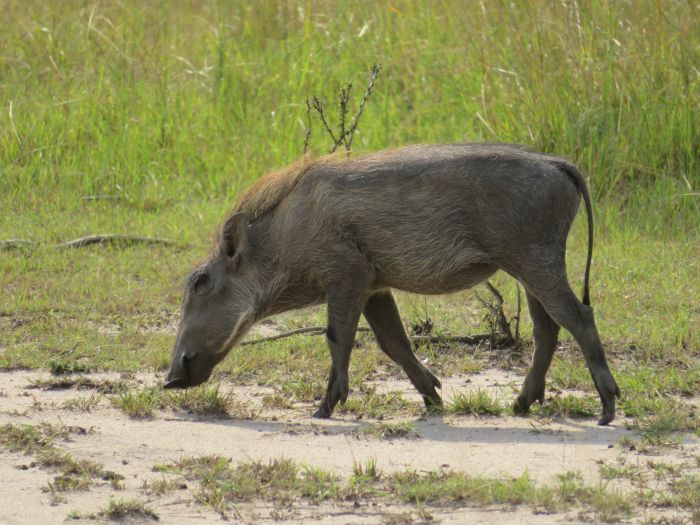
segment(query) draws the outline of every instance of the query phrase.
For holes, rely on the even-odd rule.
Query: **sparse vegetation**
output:
[[[267,408],[276,409],[290,409],[294,407],[293,402],[287,397],[283,395],[278,393],[268,394],[264,395],[262,399],[262,403],[263,407]]]
[[[7,424],[0,427],[0,446],[14,452],[20,452],[33,455],[35,459],[32,464],[59,473],[47,485],[44,490],[51,493],[56,501],[60,500],[58,493],[75,490],[86,490],[97,480],[109,481],[115,486],[124,477],[113,472],[104,470],[101,464],[86,459],[76,460],[71,454],[61,451],[54,443],[57,438],[67,438],[70,434],[77,433],[86,434],[85,430],[79,427],[58,427],[46,424],[34,426],[30,425],[17,425]]]
[[[206,385],[181,391],[167,391],[157,387],[134,390],[125,390],[112,397],[112,403],[131,417],[139,418],[152,417],[156,409],[169,409],[177,411],[203,415],[212,415],[222,417],[230,417],[249,418],[252,413],[245,404],[237,401],[230,392],[222,392],[220,385]]]
[[[675,445],[682,439],[679,433],[688,431],[695,432],[700,428],[700,419],[696,413],[696,409],[679,402],[662,403],[663,409],[638,418],[634,428],[640,432],[643,442],[652,446]]]
[[[103,397],[103,394],[91,394],[90,396],[86,396],[74,398],[64,401],[61,406],[66,409],[87,412],[98,406]]]
[[[99,514],[110,520],[118,521],[139,519],[140,520],[159,521],[159,516],[143,502],[134,500],[114,499],[110,499],[109,503]]]
[[[235,467],[226,459],[214,456],[184,459],[171,465],[167,469],[180,473],[189,480],[201,484],[196,494],[197,501],[225,514],[231,503],[256,497],[267,500],[288,501],[300,497],[318,501],[331,498],[373,498],[383,500],[397,500],[423,507],[427,505],[526,505],[538,510],[550,512],[578,506],[601,522],[614,522],[631,514],[634,499],[604,486],[587,486],[578,472],[568,472],[559,476],[557,484],[553,486],[538,485],[526,474],[520,477],[503,479],[476,477],[453,471],[419,473],[410,470],[384,475],[379,471],[376,461],[372,459],[363,464],[355,463],[352,476],[344,484],[337,476],[321,470],[298,466],[290,460],[282,459],[260,462],[242,463]],[[682,501],[686,502],[695,495],[683,488]]]
[[[371,435],[383,439],[412,438],[418,438],[420,437],[416,430],[415,424],[403,421],[404,422],[382,422],[363,427],[358,432],[363,435]]]
[[[187,484],[180,480],[171,478],[161,477],[161,478],[149,480],[144,480],[142,488],[147,495],[159,496],[176,490],[182,490],[187,489]]]
[[[600,410],[600,402],[599,398],[592,396],[582,396],[567,394],[554,396],[546,399],[544,404],[540,406],[536,405],[533,406],[533,413],[539,415],[546,417],[557,417],[586,418],[595,417]]]
[[[243,463],[235,467],[231,466],[230,460],[216,456],[206,456],[198,458],[185,458],[168,466],[159,466],[159,470],[165,468],[173,472],[181,473],[187,480],[197,480],[201,486],[195,493],[195,499],[202,504],[208,505],[218,512],[225,512],[232,502],[260,498],[279,501],[302,497],[318,501],[337,495],[337,477],[319,469],[308,467],[300,467],[290,460],[284,459],[277,459],[266,462],[257,462]]]
[[[422,412],[422,407],[405,399],[402,392],[398,391],[383,393],[378,393],[375,388],[369,385],[364,385],[360,396],[351,395],[345,403],[337,408],[338,414],[352,414],[358,417],[366,417],[376,419],[382,419],[389,416],[406,415],[416,414]]]
[[[457,393],[450,404],[447,409],[451,414],[476,415],[500,415],[504,413],[505,409],[501,402],[492,394],[484,390],[476,389],[475,390],[463,393]]]
[[[47,390],[63,390],[67,389],[90,390],[94,390],[98,393],[113,393],[121,391],[127,388],[127,382],[122,380],[94,379],[87,376],[79,375],[70,375],[68,376],[54,377],[46,379],[36,379],[31,382],[31,388]]]

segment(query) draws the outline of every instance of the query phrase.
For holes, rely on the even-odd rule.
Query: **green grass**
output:
[[[420,436],[417,431],[415,424],[403,421],[405,422],[382,422],[363,427],[359,431],[359,435],[370,435],[382,439],[396,439],[419,438]]]
[[[410,470],[385,474],[378,468],[376,459],[354,464],[352,475],[345,481],[330,472],[298,465],[288,459],[273,459],[266,462],[244,462],[235,466],[227,459],[216,456],[186,457],[172,464],[158,466],[158,470],[181,476],[199,485],[194,495],[199,503],[210,506],[224,515],[234,503],[254,499],[279,502],[302,498],[317,502],[324,500],[356,500],[366,502],[396,501],[416,505],[421,512],[425,506],[499,506],[512,507],[524,504],[536,511],[554,512],[578,507],[583,512],[595,517],[596,521],[613,522],[630,515],[634,504],[634,499],[604,485],[593,486],[585,484],[579,473],[569,472],[559,475],[555,485],[536,484],[527,473],[514,478],[490,478],[474,476],[455,471],[433,471],[422,473]],[[689,507],[694,494],[685,481],[678,480],[684,486],[680,498],[682,508]]]
[[[170,409],[176,411],[209,416],[250,418],[252,413],[245,404],[236,400],[232,393],[222,391],[219,385],[205,385],[180,391],[171,391],[156,387],[140,389],[125,389],[111,397],[112,404],[123,411],[131,417],[138,418],[152,417],[157,409]]]
[[[335,410],[340,414],[351,414],[361,418],[365,418],[382,419],[386,417],[420,413],[423,407],[404,398],[402,392],[398,391],[394,391],[386,393],[378,393],[374,387],[367,387],[361,392],[359,396],[351,394],[348,398],[345,404],[339,405]]]
[[[651,200],[637,186],[651,187],[656,197],[697,191],[698,79],[694,72],[700,17],[689,2],[646,0],[641,6],[622,4],[563,5],[534,0],[514,5],[490,0],[482,8],[465,10],[459,2],[446,0],[437,10],[427,1],[380,6],[368,1],[337,5],[328,1],[269,3],[254,8],[241,2],[183,7],[165,1],[156,4],[128,3],[91,9],[35,1],[7,7],[2,25],[7,56],[0,71],[4,86],[0,101],[8,117],[0,138],[8,200],[19,197],[31,208],[39,195],[66,204],[66,194],[116,194],[134,213],[129,219],[137,229],[149,229],[147,216],[165,207],[180,206],[190,198],[232,195],[261,170],[293,160],[301,152],[306,95],[313,93],[332,102],[339,88],[351,80],[359,94],[371,63],[382,62],[385,68],[355,144],[358,149],[374,149],[403,143],[458,140],[509,140],[573,156],[592,175],[597,195],[624,194],[625,212],[641,218],[634,205]],[[650,230],[678,227],[657,220],[670,213],[695,211],[691,197],[676,197],[645,220]],[[327,140],[317,133],[312,144],[314,151],[324,151]],[[40,234],[41,240],[56,238],[57,231]]]
[[[641,435],[644,442],[652,446],[673,445],[679,444],[682,440],[681,432],[694,432],[700,436],[700,417],[697,413],[697,408],[676,402],[662,404],[659,410],[639,418],[633,426]]]
[[[111,482],[113,486],[117,486],[124,477],[111,471],[106,471],[101,464],[87,459],[75,459],[71,454],[64,452],[56,446],[55,441],[60,438],[67,439],[71,434],[87,432],[80,427],[58,426],[48,424],[34,425],[21,425],[5,424],[0,427],[0,446],[12,452],[21,452],[32,455],[34,459],[31,466],[37,466],[58,473],[42,490],[51,493],[54,502],[63,501],[59,493],[76,490],[88,490],[90,486],[101,480]]]
[[[494,395],[486,391],[479,389],[475,389],[470,391],[462,393],[457,393],[447,408],[448,413],[463,415],[502,415],[506,410],[501,401]]]
[[[225,512],[232,503],[244,500],[261,499],[278,501],[282,500],[289,501],[297,497],[307,498],[317,502],[336,496],[338,490],[337,477],[325,471],[309,467],[301,467],[287,459],[274,459],[267,462],[257,461],[242,463],[233,467],[227,459],[216,456],[204,456],[197,458],[185,458],[171,465],[159,466],[159,470],[167,470],[182,474],[186,479],[199,481],[200,487],[195,493],[195,499],[219,512]]]
[[[600,401],[598,397],[590,396],[582,397],[569,394],[565,395],[558,395],[546,400],[542,406],[537,405],[533,405],[533,414],[549,417],[589,418],[596,416],[600,411]]]
[[[183,490],[187,488],[187,484],[176,479],[161,477],[161,478],[150,480],[144,480],[142,488],[144,493],[150,496],[160,496],[176,490]]]
[[[111,498],[106,507],[98,514],[112,521],[136,520],[159,521],[159,516],[143,502],[134,500],[116,499]]]
[[[98,406],[103,398],[102,394],[93,394],[86,396],[68,399],[61,404],[61,407],[70,410],[89,412]]]

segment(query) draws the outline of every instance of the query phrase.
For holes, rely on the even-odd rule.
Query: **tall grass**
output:
[[[331,106],[340,87],[352,80],[358,96],[373,62],[385,65],[354,146],[357,152],[416,142],[497,140],[518,142],[574,159],[588,173],[596,196],[615,203],[615,214],[641,208],[646,230],[668,229],[668,218],[697,227],[700,204],[700,184],[700,7],[684,0],[597,1],[551,0],[462,2],[457,0],[371,1],[214,1],[90,2],[2,1],[0,64],[0,199],[22,209],[87,194],[108,193],[160,203],[206,197],[231,197],[267,169],[292,161],[301,153],[305,122],[305,96],[316,93]],[[321,154],[328,142],[317,129],[311,150]]]

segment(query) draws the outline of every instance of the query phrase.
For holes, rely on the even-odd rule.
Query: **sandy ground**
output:
[[[354,463],[374,458],[383,473],[410,468],[420,471],[452,469],[483,476],[519,476],[526,471],[538,482],[550,483],[558,473],[579,470],[588,482],[598,483],[600,461],[614,462],[622,454],[635,455],[617,444],[622,436],[635,437],[620,418],[611,427],[597,427],[594,419],[545,421],[535,418],[411,417],[419,437],[385,440],[370,436],[358,436],[356,430],[369,423],[346,413],[327,421],[311,420],[312,404],[298,404],[294,410],[260,410],[252,420],[211,418],[161,411],[152,419],[132,419],[110,405],[107,397],[89,412],[70,411],[60,407],[65,400],[90,395],[91,391],[61,390],[50,391],[28,388],[36,379],[49,377],[47,373],[21,371],[0,374],[0,424],[48,422],[79,426],[89,431],[56,444],[79,458],[88,458],[102,463],[106,469],[125,475],[124,488],[117,491],[105,482],[86,491],[65,493],[66,502],[51,504],[51,495],[41,491],[53,474],[30,465],[32,457],[0,450],[0,524],[62,523],[72,509],[82,513],[98,512],[112,497],[147,501],[163,523],[207,523],[221,521],[220,515],[194,501],[191,487],[155,497],[144,494],[143,481],[158,479],[162,476],[152,470],[153,464],[170,462],[185,456],[215,454],[232,458],[234,462],[283,457],[329,470],[348,478]],[[268,502],[254,502],[237,506],[238,516],[229,515],[229,522],[328,523],[382,523],[391,515],[407,513],[420,522],[415,507],[372,502],[355,506],[350,502],[315,505],[304,501],[277,508]],[[534,514],[528,509],[446,507],[427,510],[440,523],[570,523],[579,521],[577,510],[559,514]],[[493,389],[508,397],[518,377],[496,369],[475,376],[446,379],[442,391],[447,401],[455,393],[476,386]],[[653,459],[670,463],[686,463],[700,452],[700,444],[692,439],[680,447],[668,449]],[[236,388],[235,395],[258,407],[261,394],[272,392],[262,387]],[[407,381],[378,381],[377,389],[401,390],[411,399],[415,394]],[[143,375],[136,378],[147,385],[158,381],[154,376]],[[118,376],[90,374],[95,378]]]

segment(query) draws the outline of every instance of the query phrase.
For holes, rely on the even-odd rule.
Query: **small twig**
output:
[[[308,97],[306,98],[307,114],[307,127],[305,133],[303,148],[303,153],[305,154],[307,153],[311,135],[312,127],[312,120],[311,116],[312,108],[311,103]]]
[[[80,238],[53,246],[56,248],[78,248],[87,246],[93,244],[120,244],[124,245],[143,244],[162,244],[171,245],[176,242],[168,239],[147,237],[116,234],[102,234],[100,235],[92,235]]]
[[[331,148],[330,153],[334,152],[340,142],[336,137],[326,119],[323,107],[323,103],[314,95],[312,98],[312,106],[316,109],[323,124],[326,130],[329,134],[334,143],[333,147]]]
[[[440,336],[426,335],[410,336],[409,339],[416,342],[443,343],[448,343],[450,342],[468,344],[477,344],[481,342],[492,338],[491,334],[478,334],[471,336]],[[252,345],[272,341],[303,334],[310,336],[316,336],[325,335],[326,331],[326,326],[313,326],[295,329],[270,336],[241,342],[240,346]],[[370,328],[364,327],[358,327],[356,332],[371,332]]]
[[[497,302],[497,307],[493,309],[496,316],[496,321],[502,333],[513,340],[510,324],[507,319],[503,310],[504,300],[500,292],[488,281],[487,281],[486,285],[489,290],[496,298]]]
[[[306,334],[312,336],[321,335],[325,335],[326,331],[326,326],[313,326],[311,327],[306,327],[295,329],[270,336],[252,340],[244,341],[239,345],[241,346],[250,345],[277,340],[300,334]],[[358,327],[357,332],[366,332],[371,330],[365,327]]]
[[[363,113],[366,102],[370,96],[376,80],[382,67],[379,63],[372,66],[370,81],[362,100],[358,111],[354,118],[353,123],[348,132],[349,138],[346,142],[346,148],[349,152],[351,148],[353,139],[360,119]]]
[[[346,137],[346,128],[347,106],[349,99],[349,94],[353,84],[349,83],[340,91],[339,110],[339,136],[341,141],[345,143],[346,152],[349,156],[350,151]]]

